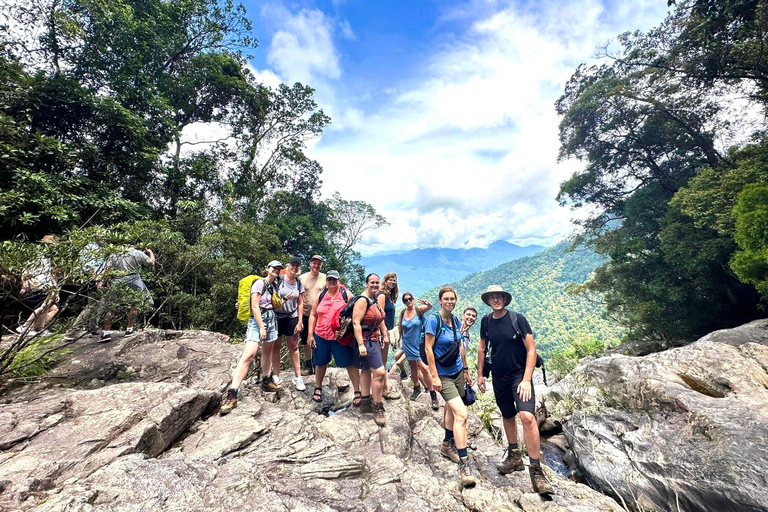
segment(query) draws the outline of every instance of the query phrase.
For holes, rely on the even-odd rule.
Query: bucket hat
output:
[[[488,295],[498,293],[503,295],[505,300],[504,307],[508,306],[512,300],[511,293],[504,291],[500,285],[490,285],[486,290],[481,296],[481,300],[485,303],[490,306],[488,299]]]

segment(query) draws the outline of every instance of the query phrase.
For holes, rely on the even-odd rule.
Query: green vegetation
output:
[[[768,276],[765,195],[768,159],[765,116],[768,99],[768,63],[763,50],[768,39],[768,2],[763,0],[677,1],[664,23],[646,33],[635,32],[619,35],[620,51],[612,52],[605,48],[608,64],[577,68],[556,106],[561,118],[561,159],[578,159],[585,166],[562,184],[559,198],[562,204],[589,208],[590,216],[581,223],[576,241],[609,258],[581,290],[603,295],[608,313],[627,327],[629,336],[692,340],[711,330],[730,327],[764,315]],[[755,129],[750,141],[726,151],[722,150],[737,132]],[[762,116],[752,125],[740,123],[758,111]],[[742,104],[728,99],[747,98]]]
[[[509,262],[487,271],[471,275],[453,284],[459,296],[459,303],[456,310],[460,314],[467,306],[473,306],[478,310],[480,319],[491,310],[481,301],[480,296],[490,284],[498,284],[511,293],[513,298],[510,307],[526,316],[533,327],[537,347],[544,356],[548,358],[560,350],[574,350],[573,347],[606,346],[617,344],[624,331],[614,322],[603,318],[604,306],[599,302],[569,291],[569,283],[584,283],[597,266],[604,262],[605,258],[587,250],[569,251],[567,241],[540,253]],[[436,303],[438,287],[426,293],[425,297]],[[473,342],[479,339],[479,319],[472,330]],[[476,342],[470,358],[475,360]]]
[[[261,273],[268,260],[323,254],[327,268],[336,268],[353,287],[363,279],[358,253],[352,249],[365,231],[387,223],[369,204],[335,196],[319,200],[322,167],[305,154],[307,142],[319,136],[332,120],[315,104],[313,88],[299,83],[271,88],[259,84],[247,65],[247,57],[257,46],[245,8],[228,0],[65,0],[53,3],[33,1],[2,5],[0,15],[10,25],[41,30],[0,30],[0,329],[0,337],[30,313],[20,305],[21,275],[36,261],[49,258],[61,290],[60,315],[51,328],[60,332],[83,305],[88,276],[83,269],[83,250],[91,241],[104,243],[101,259],[126,245],[154,250],[158,264],[143,274],[158,306],[145,317],[154,326],[182,329],[193,326],[234,334],[245,328],[233,318],[237,281],[247,274]],[[25,357],[30,340],[5,344],[0,351],[0,376],[8,371],[16,357]],[[31,243],[50,233],[59,236],[60,244],[53,246]],[[124,310],[133,303],[130,297],[113,297],[113,307]],[[196,141],[192,134],[208,133]]]

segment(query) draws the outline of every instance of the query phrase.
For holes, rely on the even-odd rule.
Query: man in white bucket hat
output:
[[[504,474],[525,469],[517,443],[517,432],[516,417],[519,412],[524,432],[525,442],[530,462],[530,474],[534,490],[540,494],[552,494],[553,490],[542,469],[540,461],[541,456],[538,426],[535,414],[535,398],[532,379],[537,357],[532,330],[528,321],[523,315],[507,308],[512,299],[511,294],[498,285],[490,285],[480,297],[492,310],[480,322],[480,343],[478,349],[478,388],[483,393],[486,389],[483,373],[487,346],[492,355],[491,372],[495,399],[503,418],[503,424],[509,445],[504,460],[497,464],[497,469]]]

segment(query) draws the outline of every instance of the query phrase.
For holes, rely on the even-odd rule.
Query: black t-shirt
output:
[[[385,325],[387,330],[393,330],[395,323],[395,306],[393,302],[389,299],[388,295],[384,292],[380,292],[376,295],[384,295],[385,299],[385,306],[384,310],[385,316]]]
[[[490,344],[492,364],[492,375],[494,379],[507,379],[525,372],[527,353],[524,343],[524,336],[532,333],[531,327],[524,315],[507,310],[506,314],[498,319],[494,319],[492,314],[487,315],[488,321],[484,318],[481,322],[481,336]],[[513,315],[517,315],[517,327],[519,331],[514,327]]]

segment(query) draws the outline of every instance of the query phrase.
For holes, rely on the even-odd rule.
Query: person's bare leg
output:
[[[388,361],[388,354],[390,343],[384,343],[384,346],[381,350],[382,359],[384,367],[383,374],[384,374],[383,381],[383,386],[382,390],[388,390],[387,374],[386,369],[386,365]]]
[[[411,375],[411,380],[414,387],[419,386],[419,370],[418,361],[408,361],[410,369]]]
[[[540,444],[540,439],[538,425],[537,421],[534,415],[528,412],[520,412],[520,417],[523,428],[523,432],[526,445],[526,449],[529,457],[536,459],[541,459]]]
[[[360,391],[361,381],[360,377],[360,373],[358,369],[353,365],[349,365],[351,366],[346,367],[347,372],[353,387],[353,391]]]
[[[325,366],[315,366],[315,386],[318,387],[322,387],[322,383],[326,373],[327,365],[323,365]]]
[[[447,401],[445,409],[446,425],[451,425],[451,430],[453,430],[455,444],[457,449],[462,449],[467,447],[467,433],[466,426],[468,414],[467,409],[460,396]]]
[[[281,352],[283,336],[279,335],[276,341],[272,343],[270,359],[271,366],[269,369],[270,374],[274,375],[279,377],[280,373],[281,359]]]
[[[295,377],[300,377],[301,375],[300,356],[298,347],[299,335],[297,335],[286,337],[286,343],[290,361],[292,366],[294,370]]]
[[[518,443],[518,438],[516,416],[511,418],[503,418],[503,425],[508,444],[514,444]]]
[[[382,395],[385,388],[384,388],[386,381],[386,371],[384,366],[371,370],[371,389],[373,401],[376,403],[381,403],[382,399]]]
[[[360,388],[362,396],[370,396],[372,391],[371,389],[372,383],[372,379],[371,370],[362,370],[360,373],[360,378],[359,380],[360,384]]]
[[[259,350],[259,342],[247,341],[243,353],[233,374],[231,388],[238,388],[246,376],[250,365]]]
[[[126,324],[126,328],[129,329],[133,328],[134,326],[137,315],[138,312],[136,307],[132,307],[129,311],[127,317]]]
[[[272,364],[272,355],[274,347],[277,343],[274,341],[272,342],[264,342],[262,350],[261,361],[262,377],[265,377],[271,374],[270,373]]]

